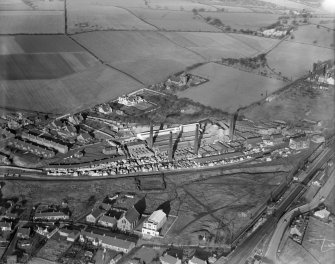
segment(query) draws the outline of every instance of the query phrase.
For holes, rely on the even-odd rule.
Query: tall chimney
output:
[[[195,133],[194,148],[194,154],[197,155],[198,155],[199,139],[199,126],[200,125],[196,124]]]
[[[235,115],[231,115],[229,129],[229,134],[230,140],[233,140],[235,129],[235,124],[237,119],[238,113],[238,111],[237,111],[233,114]]]
[[[169,152],[168,150],[169,161],[172,161],[173,157],[173,142],[172,135],[172,131],[170,131],[169,140]]]
[[[152,149],[153,147],[153,125],[154,124],[150,123],[150,129],[149,144],[149,148]]]

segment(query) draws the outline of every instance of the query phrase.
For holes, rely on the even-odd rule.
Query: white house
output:
[[[318,218],[327,220],[330,214],[330,213],[325,207],[324,209],[317,211],[314,213],[314,216],[318,217]]]
[[[165,223],[167,219],[166,214],[162,211],[164,210],[158,210],[154,212],[153,212],[148,219],[144,221],[142,229],[142,234],[144,235],[157,236],[159,235],[159,231]]]

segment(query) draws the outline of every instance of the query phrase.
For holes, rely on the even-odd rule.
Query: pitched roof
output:
[[[198,264],[206,264],[207,262],[206,261],[196,257],[197,256],[193,256],[191,260],[189,260],[193,263]]]
[[[99,218],[99,222],[105,222],[109,223],[116,224],[117,220],[113,217],[108,216],[104,215],[103,216]]]
[[[89,214],[91,215],[95,218],[97,218],[101,216],[104,212],[104,211],[98,208],[94,210]]]
[[[125,217],[130,223],[131,223],[135,222],[140,216],[139,212],[133,207],[131,208],[126,212]]]
[[[170,254],[165,254],[165,255],[160,257],[161,262],[165,262],[170,264],[174,264],[177,263],[178,259],[178,258],[168,255]]]

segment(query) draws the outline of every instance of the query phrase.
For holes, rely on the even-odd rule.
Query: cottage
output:
[[[115,217],[111,217],[106,215],[102,215],[98,221],[98,225],[99,224],[103,226],[112,228],[116,226],[117,225],[117,221]]]
[[[140,213],[136,210],[134,206],[131,208],[118,220],[117,225],[118,229],[122,230],[123,231],[129,231],[133,229],[136,225],[140,217]]]
[[[147,220],[143,223],[142,232],[143,235],[158,236],[159,236],[159,231],[165,223],[167,219],[166,214],[162,211],[164,210],[158,210],[154,212],[153,212]]]
[[[96,210],[93,210],[90,214],[86,216],[86,221],[92,223],[96,223],[99,218],[104,214],[104,210],[98,209],[94,209]]]

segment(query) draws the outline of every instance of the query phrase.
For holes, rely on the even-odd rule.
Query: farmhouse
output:
[[[125,213],[123,215],[117,222],[117,228],[123,231],[129,231],[133,229],[136,225],[140,217],[140,213],[136,210],[134,206],[131,208]]]
[[[166,214],[162,211],[164,210],[158,210],[154,212],[153,212],[147,220],[143,223],[142,232],[143,235],[157,236],[159,235],[159,231],[165,223],[167,219],[166,216]]]

